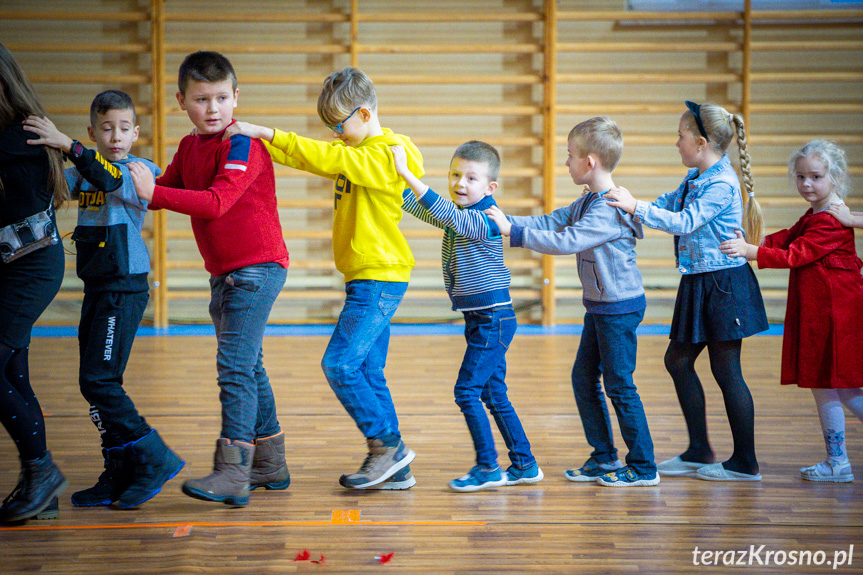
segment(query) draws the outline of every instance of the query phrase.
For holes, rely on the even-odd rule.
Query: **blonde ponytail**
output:
[[[754,186],[750,163],[750,158],[747,148],[747,141],[743,118],[739,115],[735,114],[730,118],[735,128],[740,161],[740,167],[742,178],[742,187],[744,207],[743,225],[748,243],[760,245],[763,239],[763,229],[764,223],[762,209],[755,197]]]

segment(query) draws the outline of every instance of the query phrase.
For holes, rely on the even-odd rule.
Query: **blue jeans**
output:
[[[636,329],[645,315],[643,311],[613,315],[586,313],[581,340],[572,372],[572,383],[576,401],[587,441],[594,449],[591,456],[601,463],[608,463],[617,459],[606,402],[600,380],[602,375],[606,392],[615,410],[621,433],[629,451],[625,462],[640,474],[656,474],[653,451],[653,445],[642,403],[635,387],[632,376],[635,368],[637,347]]]
[[[223,275],[210,278],[211,294],[209,312],[214,325],[218,342],[217,358],[218,380],[222,410],[222,426],[221,437],[251,443],[254,439],[274,435],[280,432],[273,392],[263,364],[262,345],[265,327],[273,305],[286,280],[287,270],[274,262],[247,266]]]
[[[346,300],[324,355],[321,363],[324,374],[336,396],[366,438],[373,439],[392,434],[400,437],[396,412],[384,375],[390,335],[390,321],[405,294],[408,284],[404,282],[391,282],[372,280],[353,280],[345,284]]]
[[[517,322],[512,305],[487,309],[464,312],[467,347],[454,389],[456,402],[463,413],[474,443],[477,465],[494,470],[497,466],[497,455],[488,418],[480,401],[486,405],[493,417],[509,451],[509,457],[514,466],[522,469],[531,466],[536,462],[521,423],[507,396],[505,354],[516,332]]]

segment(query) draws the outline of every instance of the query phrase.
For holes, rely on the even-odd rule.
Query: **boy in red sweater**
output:
[[[182,489],[190,497],[237,506],[247,505],[250,491],[261,486],[270,489],[286,489],[291,481],[284,454],[284,437],[278,421],[272,389],[262,362],[262,341],[269,313],[285,281],[289,260],[278,215],[273,165],[263,143],[238,134],[223,142],[224,131],[232,122],[238,96],[236,75],[228,59],[216,52],[201,51],[188,55],[180,66],[177,100],[195,126],[196,134],[183,138],[171,164],[157,180],[140,164],[129,165],[138,196],[150,202],[150,209],[168,209],[191,216],[191,226],[206,268],[210,274],[211,298],[209,309],[218,341],[217,363],[223,426],[216,447],[213,473],[201,479],[186,480]]]

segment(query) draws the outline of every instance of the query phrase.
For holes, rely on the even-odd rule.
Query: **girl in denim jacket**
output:
[[[650,203],[637,200],[624,188],[613,189],[606,194],[610,205],[623,209],[644,225],[673,234],[677,265],[682,276],[675,306],[665,364],[673,380],[687,426],[690,445],[681,455],[657,464],[660,475],[695,475],[701,479],[719,481],[757,481],[761,480],[754,448],[754,405],[741,371],[740,356],[742,338],[768,329],[767,320],[757,280],[745,258],[728,256],[719,251],[721,242],[735,237],[735,231],[742,227],[752,243],[760,243],[763,223],[760,208],[754,198],[743,119],[716,105],[687,102],[687,110],[680,119],[677,145],[683,164],[690,169],[680,187]],[[712,372],[722,392],[733,437],[734,452],[726,462],[714,463],[714,454],[708,439],[703,388],[694,367],[696,358],[707,347]],[[740,182],[725,151],[734,135],[737,140],[744,185],[749,197],[744,214]]]

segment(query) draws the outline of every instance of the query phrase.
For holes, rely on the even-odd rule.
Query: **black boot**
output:
[[[125,449],[121,446],[102,450],[104,461],[104,469],[94,486],[74,493],[71,497],[72,504],[79,507],[106,506],[111,504],[119,499],[121,494],[132,485],[132,467],[125,456]]]
[[[18,485],[8,497],[4,500],[0,520],[4,522],[16,522],[32,518],[41,513],[46,507],[50,506],[57,496],[68,487],[68,482],[51,458],[50,451],[40,458],[32,460],[21,460],[22,468]]]
[[[165,444],[154,428],[145,436],[124,446],[126,450],[126,455],[131,465],[132,482],[129,486],[120,496],[116,503],[119,507],[126,508],[136,507],[152,498],[161,491],[162,485],[176,475],[186,463],[178,457]]]

